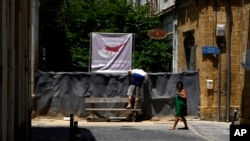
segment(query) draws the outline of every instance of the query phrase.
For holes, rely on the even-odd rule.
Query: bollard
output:
[[[235,122],[238,111],[238,109],[235,109],[234,112],[234,114],[231,125],[234,125],[234,121]]]
[[[78,123],[76,120],[74,123],[74,141],[80,141],[81,140],[80,137],[80,129],[78,127]]]
[[[69,133],[70,131],[69,136],[69,141],[74,141],[74,128],[73,130],[74,124],[73,126],[74,122],[74,115],[72,114],[70,114],[70,128]]]

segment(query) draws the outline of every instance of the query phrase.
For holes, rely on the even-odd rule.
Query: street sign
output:
[[[202,54],[206,54],[204,55],[209,54],[219,54],[220,53],[220,49],[218,47],[210,46],[203,46],[202,49]]]
[[[166,38],[168,34],[166,30],[159,28],[152,28],[154,29],[150,29],[148,32],[148,36],[152,39],[159,40]]]

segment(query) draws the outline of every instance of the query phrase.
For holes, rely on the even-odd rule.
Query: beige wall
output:
[[[217,11],[216,9],[214,1],[200,1],[198,7],[195,3],[182,7],[178,11],[178,38],[179,58],[178,67],[183,70],[187,69],[186,65],[184,49],[184,45],[185,33],[193,30],[193,35],[195,39],[196,50],[195,55],[196,68],[199,72],[200,85],[201,111],[201,119],[208,120],[217,120],[224,121],[232,119],[233,112],[235,108],[240,108],[244,79],[244,70],[239,63],[242,62],[244,57],[244,53],[246,49],[246,39],[244,39],[243,34],[247,34],[243,27],[244,26],[248,26],[242,20],[248,21],[244,13],[244,8],[238,3],[237,5],[233,3],[231,7],[232,11],[232,16],[233,20],[232,24],[231,41],[231,80],[230,89],[228,89],[228,82],[230,82],[228,78],[228,50],[227,52],[228,35],[226,5],[226,1],[220,1],[218,4]],[[219,74],[218,67],[218,56],[214,55],[202,55],[202,46],[218,46],[216,40],[216,32],[215,34],[217,24],[226,24],[226,37],[225,39],[226,43],[224,47],[221,47],[221,70]],[[219,75],[220,75],[221,80],[220,95],[220,117],[218,120],[218,87]],[[209,91],[206,87],[206,80],[211,78],[214,82],[213,89]],[[230,100],[230,109],[231,110],[227,111],[227,106],[228,90],[231,91]]]

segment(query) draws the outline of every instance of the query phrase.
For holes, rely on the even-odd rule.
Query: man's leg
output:
[[[135,89],[136,95],[135,93],[135,98],[134,109],[140,108],[139,107],[139,102],[141,94],[141,88],[140,87],[136,87]]]
[[[135,86],[131,85],[130,85],[128,89],[127,96],[128,94],[128,104],[126,108],[131,108],[132,106],[132,98],[135,88]]]
[[[138,108],[139,102],[139,98],[137,96],[135,99],[134,109]]]
[[[131,108],[131,106],[132,96],[130,94],[128,97],[128,103],[127,108]]]

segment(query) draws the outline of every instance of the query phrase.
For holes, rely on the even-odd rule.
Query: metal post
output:
[[[69,133],[70,131],[69,136],[69,141],[73,141],[74,137],[73,139],[74,135],[74,128],[73,130],[74,126],[74,117],[73,116],[75,115],[71,114],[70,115],[70,128]]]
[[[74,123],[74,141],[80,141],[80,131],[78,127],[78,123],[76,120]]]
[[[234,121],[235,122],[238,111],[238,109],[235,109],[234,112],[234,114],[231,125],[234,125]]]

